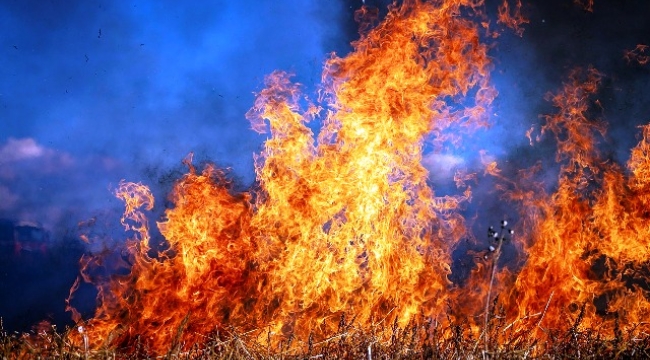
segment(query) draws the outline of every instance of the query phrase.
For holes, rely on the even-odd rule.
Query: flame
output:
[[[625,60],[629,63],[636,63],[642,66],[647,65],[650,61],[650,55],[646,52],[648,49],[648,45],[641,44],[637,44],[635,48],[631,50],[624,51],[624,56]]]
[[[110,345],[134,349],[137,343],[156,354],[209,341],[218,332],[257,333],[256,341],[274,344],[289,337],[324,339],[336,332],[345,316],[365,330],[384,322],[403,326],[417,317],[446,321],[466,318],[475,337],[490,320],[492,302],[501,302],[512,334],[545,338],[547,329],[565,329],[580,325],[600,329],[605,337],[616,330],[619,318],[636,325],[649,315],[648,289],[642,278],[648,274],[650,182],[650,125],[642,128],[643,138],[633,150],[626,170],[606,160],[596,149],[607,128],[602,121],[591,119],[600,104],[595,97],[603,74],[592,68],[572,71],[562,89],[547,96],[558,112],[543,117],[539,135],[533,138],[534,127],[526,133],[531,143],[549,134],[556,140],[559,175],[555,190],[549,191],[536,175],[542,165],[519,171],[515,179],[508,179],[500,165],[484,151],[479,152],[484,176],[492,177],[505,198],[519,209],[521,219],[511,232],[504,221],[501,232],[490,230],[489,236],[499,244],[475,255],[476,267],[464,285],[450,283],[451,252],[462,238],[471,238],[460,212],[472,196],[471,185],[479,180],[476,173],[457,172],[454,177],[459,195],[436,196],[422,162],[425,144],[436,151],[455,147],[473,130],[488,125],[486,113],[497,93],[490,83],[491,64],[482,30],[486,28],[480,0],[453,0],[429,2],[411,1],[391,6],[384,22],[376,24],[377,13],[364,6],[357,14],[361,27],[361,38],[353,43],[354,51],[344,58],[333,56],[326,61],[318,101],[308,100],[286,72],[271,73],[247,116],[254,131],[269,134],[262,151],[255,156],[256,186],[248,191],[237,191],[225,171],[210,165],[199,171],[186,159],[190,171],[176,182],[170,196],[171,206],[156,225],[168,246],[160,249],[152,239],[147,213],[153,209],[154,199],[146,185],[122,182],[115,193],[127,206],[121,222],[133,236],[119,265],[129,270],[107,278],[94,275],[109,263],[100,257],[83,257],[83,280],[97,284],[99,292],[96,314],[85,322],[74,312],[84,332],[70,335],[74,343],[95,349]],[[510,238],[523,252],[521,268],[500,269],[501,244]],[[520,33],[523,19],[519,0],[512,15],[506,1],[499,8],[499,21]],[[322,129],[316,138],[307,123],[320,120]]]
[[[529,23],[529,20],[522,15],[521,11],[522,5],[521,0],[517,0],[511,14],[510,7],[508,0],[504,0],[498,8],[498,15],[497,22],[505,25],[514,30],[517,35],[521,37],[523,36],[524,29],[521,25]]]
[[[325,64],[321,102],[325,108],[310,104],[302,111],[300,85],[292,83],[287,73],[271,73],[248,116],[255,131],[271,133],[255,163],[259,189],[235,194],[222,171],[209,166],[199,174],[193,167],[174,187],[171,198],[174,205],[157,225],[170,248],[153,257],[145,212],[154,204],[149,190],[133,183],[122,183],[116,193],[128,205],[122,223],[137,236],[129,243],[130,273],[100,286],[98,311],[84,329],[94,347],[111,338],[114,344],[129,345],[140,339],[154,352],[163,352],[182,335],[183,344],[206,341],[204,336],[227,327],[249,330],[268,328],[272,334],[325,336],[335,330],[342,315],[350,315],[363,327],[383,320],[404,325],[416,315],[439,316],[443,313],[449,282],[450,247],[465,233],[463,221],[456,211],[471,194],[469,187],[462,196],[437,197],[427,183],[428,173],[421,163],[425,141],[439,147],[458,140],[458,133],[487,124],[485,113],[496,93],[489,83],[490,61],[476,25],[460,13],[480,15],[480,1],[461,0],[438,3],[407,2],[391,8],[383,23],[365,32],[354,44],[355,51],[344,58],[333,56]],[[316,140],[307,123],[324,113],[322,129]],[[362,21],[373,21],[365,7],[357,14]],[[97,264],[86,263],[86,274]]]
[[[602,335],[613,335],[617,320],[625,319],[627,324],[637,324],[647,317],[649,308],[647,289],[641,290],[638,276],[647,271],[648,237],[648,221],[645,168],[648,161],[648,126],[644,127],[644,138],[634,150],[628,167],[632,175],[627,177],[624,170],[602,158],[597,151],[597,138],[605,132],[604,124],[588,117],[590,104],[598,104],[592,98],[599,86],[601,75],[594,68],[584,71],[574,70],[562,90],[548,97],[558,110],[556,114],[546,116],[542,131],[553,133],[558,145],[557,160],[562,164],[556,192],[545,196],[543,189],[520,194],[522,212],[526,215],[524,227],[529,229],[523,241],[527,260],[507,294],[506,306],[514,311],[516,319],[529,319],[537,324],[537,336],[543,336],[541,328],[566,329],[577,324],[589,328],[598,329]]]

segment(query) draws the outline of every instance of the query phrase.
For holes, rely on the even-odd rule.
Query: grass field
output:
[[[455,359],[525,359],[529,358],[554,359],[650,358],[650,336],[631,327],[616,329],[614,338],[601,336],[597,330],[581,328],[579,319],[567,330],[542,329],[537,322],[531,328],[514,331],[512,324],[506,324],[501,316],[493,316],[486,329],[473,329],[463,323],[452,323],[444,326],[432,321],[419,320],[416,325],[400,327],[395,324],[380,324],[370,329],[360,329],[341,318],[338,332],[323,340],[316,341],[311,336],[305,339],[286,337],[278,341],[273,334],[263,331],[257,331],[241,334],[232,329],[206,335],[206,341],[202,344],[171,343],[166,354],[153,355],[141,342],[127,348],[88,349],[72,345],[67,336],[76,329],[59,330],[47,324],[27,334],[0,332],[0,356],[4,359],[136,359],[148,358],[171,359],[428,359],[432,358]],[[534,327],[543,331],[543,340],[532,336]]]

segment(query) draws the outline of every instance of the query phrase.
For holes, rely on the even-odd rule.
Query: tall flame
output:
[[[647,317],[649,308],[647,288],[640,289],[640,277],[647,276],[647,256],[650,244],[649,237],[647,178],[644,168],[648,166],[648,127],[644,127],[644,138],[633,151],[629,165],[630,175],[616,165],[603,159],[597,150],[597,135],[605,132],[604,123],[590,119],[589,105],[600,105],[592,99],[598,88],[601,76],[594,68],[584,71],[574,70],[560,92],[549,95],[549,99],[558,110],[556,114],[546,116],[542,131],[553,133],[558,143],[557,159],[562,165],[556,191],[548,196],[539,188],[537,197],[531,192],[519,196],[529,231],[524,234],[525,252],[527,256],[525,265],[517,275],[506,302],[518,319],[529,318],[547,328],[560,330],[570,328],[580,320],[582,327],[598,329],[603,335],[613,334],[617,319],[625,319],[626,324],[637,324]],[[539,326],[536,332],[543,332]]]
[[[521,210],[515,241],[526,257],[520,269],[498,269],[498,254],[482,257],[464,287],[449,281],[452,250],[462,237],[471,237],[460,214],[464,203],[471,199],[470,180],[476,181],[476,174],[455,174],[460,195],[437,197],[427,180],[430,174],[422,164],[424,144],[437,151],[457,144],[465,133],[487,125],[486,113],[497,93],[490,83],[491,62],[482,39],[490,36],[480,0],[411,1],[391,6],[385,20],[374,28],[362,26],[361,39],[353,43],[354,51],[344,58],[332,56],[325,64],[319,100],[315,103],[306,98],[287,73],[271,73],[247,116],[255,131],[270,134],[255,162],[256,188],[238,193],[225,172],[211,165],[198,172],[188,159],[189,172],[176,183],[169,198],[173,205],[156,225],[170,247],[162,250],[152,245],[145,212],[153,208],[153,196],[144,185],[122,182],[116,194],[127,203],[123,223],[135,236],[128,244],[128,272],[100,283],[96,315],[84,324],[83,338],[93,347],[143,344],[153,353],[163,353],[171,347],[206,342],[209,335],[224,330],[263,332],[271,343],[287,336],[323,338],[335,332],[341,318],[350,315],[358,326],[368,328],[383,321],[403,325],[417,316],[442,321],[467,317],[474,332],[488,322],[493,298],[502,303],[512,334],[546,337],[546,328],[563,329],[579,324],[600,328],[605,336],[615,331],[620,318],[636,324],[649,315],[647,276],[650,232],[650,126],[643,127],[643,139],[632,152],[627,171],[606,160],[597,150],[598,139],[605,135],[605,124],[592,118],[598,102],[594,100],[602,75],[593,68],[573,71],[561,90],[548,96],[558,113],[544,116],[540,135],[553,134],[558,146],[557,160],[561,165],[557,186],[550,192],[536,180],[535,169],[522,170],[516,180],[508,180],[495,161],[484,157],[485,174],[494,177],[502,194]],[[499,8],[500,22],[519,31],[524,20],[518,0],[512,15],[506,2]],[[101,259],[83,258],[85,281],[102,264]],[[361,22],[371,22],[372,13],[364,7],[356,14]],[[317,138],[307,123],[322,121]]]
[[[480,28],[460,13],[479,15],[480,1],[461,0],[430,3],[411,1],[392,7],[384,22],[354,42],[354,51],[344,59],[334,56],[325,63],[321,101],[325,109],[310,105],[303,111],[299,85],[291,83],[288,75],[278,72],[270,75],[248,116],[255,131],[271,133],[256,161],[258,190],[234,194],[224,174],[210,165],[200,174],[193,168],[175,185],[171,198],[174,205],[157,225],[171,248],[152,258],[143,213],[132,210],[138,198],[143,206],[150,203],[147,189],[134,193],[136,185],[123,182],[116,193],[128,203],[127,224],[139,234],[131,249],[132,265],[130,273],[103,285],[96,314],[86,327],[86,333],[96,347],[107,338],[118,344],[132,344],[137,337],[156,353],[167,350],[180,333],[187,344],[206,340],[202,336],[231,325],[244,330],[268,328],[272,333],[323,336],[334,331],[341,316],[349,315],[365,327],[381,319],[404,324],[417,314],[440,316],[444,310],[450,270],[450,249],[464,233],[463,219],[455,212],[471,192],[457,197],[436,197],[427,183],[428,173],[421,163],[426,140],[439,147],[458,138],[453,132],[485,125],[484,113],[496,93],[490,86],[488,49],[480,40]],[[325,117],[317,140],[306,124],[323,113]],[[358,14],[364,22],[364,8]]]

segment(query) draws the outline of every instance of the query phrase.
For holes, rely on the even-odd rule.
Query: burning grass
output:
[[[392,5],[384,22],[371,29],[365,27],[351,54],[343,58],[333,56],[326,62],[318,105],[308,103],[286,73],[271,74],[248,115],[254,130],[270,134],[255,162],[256,187],[237,192],[223,171],[211,165],[199,171],[188,161],[189,172],[177,181],[170,195],[171,205],[156,225],[168,246],[158,251],[152,246],[148,212],[155,206],[151,191],[142,184],[122,182],[115,193],[127,206],[121,222],[132,236],[126,246],[125,268],[106,279],[92,276],[108,264],[99,256],[82,258],[82,279],[98,287],[97,310],[89,320],[70,307],[78,327],[61,335],[44,326],[31,335],[2,335],[3,352],[10,356],[74,357],[251,358],[407,358],[648,357],[650,301],[648,279],[650,125],[643,127],[643,138],[633,150],[627,168],[612,163],[598,152],[599,140],[606,134],[605,122],[592,118],[602,74],[591,67],[571,71],[561,89],[547,96],[556,113],[543,116],[539,136],[549,134],[557,145],[557,186],[536,181],[535,167],[522,170],[509,180],[494,162],[486,162],[483,171],[494,179],[500,195],[519,211],[516,245],[521,251],[521,267],[515,270],[497,267],[502,245],[512,233],[504,220],[500,231],[490,230],[491,246],[477,259],[474,271],[463,284],[450,282],[452,251],[462,239],[473,237],[465,223],[462,207],[471,201],[476,174],[456,174],[457,194],[437,197],[422,162],[425,144],[435,153],[471,140],[472,132],[489,124],[489,109],[497,93],[490,81],[491,60],[484,40],[488,31],[480,0],[412,1]],[[517,28],[525,21],[504,8],[501,22]],[[316,138],[307,123],[319,117],[322,130]]]
[[[402,327],[395,322],[391,323],[379,322],[370,328],[356,326],[353,319],[348,322],[344,316],[338,320],[336,333],[320,341],[315,341],[311,335],[305,338],[283,337],[266,330],[259,330],[240,333],[235,328],[203,335],[207,341],[200,344],[182,344],[177,342],[183,330],[179,329],[177,338],[170,344],[165,352],[156,355],[141,342],[136,340],[135,347],[122,348],[108,346],[90,349],[73,345],[69,338],[69,334],[79,329],[68,329],[62,333],[53,327],[44,325],[28,334],[8,333],[0,330],[0,356],[4,359],[34,358],[63,359],[134,359],[149,358],[172,359],[407,359],[453,358],[470,359],[574,358],[587,359],[616,358],[635,358],[644,359],[650,357],[650,334],[618,329],[613,337],[602,336],[597,329],[583,328],[581,315],[568,325],[568,330],[559,331],[540,327],[539,321],[533,321],[528,329],[514,333],[512,323],[506,323],[505,316],[499,314],[500,310],[491,316],[486,327],[478,333],[464,322],[452,322],[444,325],[430,319],[421,319],[413,321]],[[548,335],[545,342],[531,336],[533,328],[541,328]],[[281,337],[276,341],[270,341],[270,337]],[[100,339],[105,343],[110,343],[109,339]],[[534,317],[539,319],[544,314],[538,314]]]

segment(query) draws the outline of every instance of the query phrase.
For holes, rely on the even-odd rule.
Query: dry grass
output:
[[[546,330],[548,340],[543,342],[528,335],[529,331],[512,332],[512,327],[505,323],[497,311],[491,318],[486,328],[478,334],[465,325],[466,321],[443,326],[434,321],[421,319],[406,327],[400,327],[395,324],[378,325],[370,329],[359,329],[341,319],[338,332],[325,340],[315,341],[311,336],[306,339],[284,338],[273,346],[261,345],[272,335],[258,331],[239,335],[234,330],[211,334],[203,345],[194,345],[178,343],[170,344],[168,353],[156,356],[152,355],[145,346],[138,341],[128,349],[111,348],[96,350],[88,350],[73,346],[67,340],[67,335],[72,329],[62,332],[52,327],[43,327],[28,334],[8,333],[0,330],[0,359],[155,359],[436,359],[519,359],[528,358],[557,359],[650,358],[650,334],[626,334],[618,330],[613,338],[602,337],[597,331],[581,328],[579,318],[570,329],[562,332]],[[539,326],[534,321],[531,326]]]

